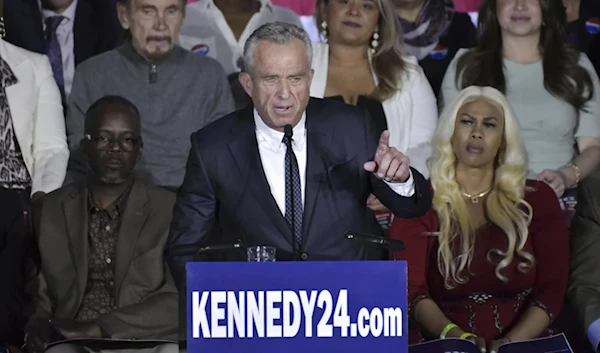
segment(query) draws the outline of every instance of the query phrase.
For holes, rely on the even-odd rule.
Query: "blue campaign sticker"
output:
[[[193,46],[191,50],[193,52],[197,54],[205,56],[206,55],[209,53],[209,46],[204,44],[198,44],[194,46]]]
[[[405,262],[394,261],[333,262],[259,262],[187,263],[187,352],[284,352],[288,353],[329,352],[360,353],[369,352],[384,352],[407,353],[407,271]]]
[[[448,51],[447,47],[442,45],[438,44],[431,53],[430,56],[432,59],[437,60],[441,60],[447,57]]]
[[[600,32],[600,19],[598,18],[591,18],[586,21],[585,26],[587,32],[591,34],[596,35]]]

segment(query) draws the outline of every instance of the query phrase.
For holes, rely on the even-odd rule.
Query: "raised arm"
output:
[[[407,170],[408,176],[406,180],[392,180],[403,170],[408,169],[410,162],[404,155],[389,146],[389,131],[385,131],[379,136],[375,130],[369,114],[365,111],[364,120],[366,143],[369,163],[365,163],[365,168],[369,173],[369,179],[371,191],[380,201],[398,217],[419,217],[425,215],[431,204],[431,191],[423,175],[413,168]]]

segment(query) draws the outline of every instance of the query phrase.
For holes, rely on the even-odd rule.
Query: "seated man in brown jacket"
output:
[[[85,136],[81,143],[82,152],[89,158],[89,177],[85,183],[68,185],[44,197],[35,231],[41,258],[40,270],[26,286],[26,292],[32,299],[26,331],[26,345],[29,352],[57,352],[61,353],[107,351],[102,345],[62,343],[47,349],[48,344],[57,340],[78,338],[167,339],[177,339],[177,318],[178,294],[163,255],[175,197],[172,192],[134,180],[133,171],[142,151],[141,124],[138,110],[132,103],[119,96],[107,96],[100,99],[89,108],[86,115]],[[177,352],[177,344],[162,344],[141,349],[137,346],[132,346],[136,352]]]

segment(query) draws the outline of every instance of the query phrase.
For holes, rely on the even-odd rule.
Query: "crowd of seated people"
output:
[[[534,0],[514,1],[483,1],[480,12],[481,42],[472,50],[460,50],[447,70],[442,86],[442,103],[451,102],[460,89],[473,85],[494,87],[504,93],[512,106],[520,123],[527,152],[529,156],[528,178],[545,180],[563,201],[564,209],[572,208],[576,184],[597,168],[600,162],[600,85],[596,71],[588,57],[570,46],[566,37],[564,26],[566,20],[564,7],[560,1],[538,1]]]
[[[183,265],[192,258],[177,253],[178,248],[242,239],[246,245],[271,245],[277,248],[278,260],[387,260],[381,249],[339,240],[343,231],[350,229],[401,239],[411,251],[395,255],[408,263],[410,343],[446,337],[467,338],[490,353],[503,344],[565,332],[577,353],[598,352],[600,341],[600,264],[596,257],[600,243],[600,93],[600,7],[592,0],[482,0],[477,26],[449,0],[317,0],[313,18],[320,38],[312,43],[297,14],[273,0],[0,0],[0,284],[0,345],[12,352],[176,352],[179,337],[178,294],[184,287]],[[137,344],[106,346],[99,341],[76,344],[52,342],[75,338],[139,339]],[[283,132],[292,125],[292,137]]]

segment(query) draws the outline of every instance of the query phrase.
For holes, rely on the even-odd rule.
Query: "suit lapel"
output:
[[[121,217],[121,222],[119,230],[116,253],[115,274],[115,293],[119,294],[122,283],[129,268],[140,233],[145,222],[151,211],[145,185],[141,183],[134,182],[127,201],[124,212]]]
[[[239,172],[245,182],[244,190],[248,190],[252,196],[256,199],[256,204],[263,209],[275,226],[290,244],[292,235],[289,227],[271,192],[263,167],[260,157],[256,135],[252,107],[248,107],[241,112],[238,120],[232,129],[232,133],[236,134],[238,138],[228,145],[230,153],[235,162]]]
[[[323,154],[327,149],[332,132],[326,130],[319,122],[318,112],[314,104],[308,104],[306,115],[307,153],[306,166],[305,197],[303,219],[303,244],[306,244],[314,214],[316,203],[322,184],[326,182],[326,163]]]
[[[70,245],[71,256],[73,260],[73,267],[76,272],[79,286],[79,297],[83,298],[87,281],[88,267],[88,211],[87,199],[88,191],[87,187],[81,186],[71,193],[71,198],[63,203],[63,209],[66,228]]]

